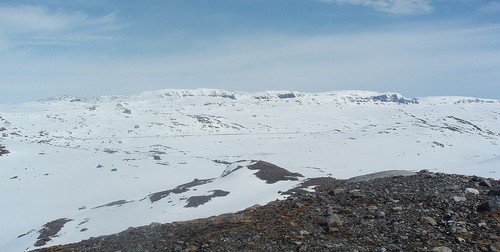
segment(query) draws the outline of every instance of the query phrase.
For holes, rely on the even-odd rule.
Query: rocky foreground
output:
[[[330,178],[317,178],[306,181],[301,187],[285,193],[291,194],[286,200],[272,202],[264,206],[254,206],[240,212],[191,221],[165,224],[153,223],[148,226],[130,228],[118,234],[93,238],[77,243],[41,249],[36,251],[360,251],[500,251],[500,181],[472,176],[451,175],[422,171],[410,176],[405,176],[395,173],[381,178],[367,177],[350,180],[338,180]],[[315,191],[304,190],[315,185]]]

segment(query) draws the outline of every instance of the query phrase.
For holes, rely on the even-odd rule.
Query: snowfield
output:
[[[328,176],[344,179],[373,172],[388,170],[430,171],[500,178],[500,101],[463,97],[429,97],[409,99],[398,94],[361,91],[346,91],[310,94],[286,91],[276,91],[251,94],[208,89],[193,90],[159,90],[131,96],[107,96],[95,98],[81,98],[69,96],[55,97],[36,102],[10,105],[0,103],[0,215],[0,247],[2,251],[23,251],[35,248],[79,241],[94,236],[116,233],[128,227],[193,219],[241,210],[256,204],[263,204],[286,197],[280,193],[298,185],[307,178]]]

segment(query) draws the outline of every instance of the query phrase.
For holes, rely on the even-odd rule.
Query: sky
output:
[[[121,0],[2,0],[0,4],[0,103],[14,103],[37,100],[58,95],[70,95],[86,97],[116,94],[132,94],[144,91],[172,88],[214,88],[235,91],[253,92],[269,90],[287,90],[305,92],[323,92],[339,90],[366,90],[382,92],[396,92],[408,97],[451,95],[500,99],[500,0],[153,0],[143,1]]]

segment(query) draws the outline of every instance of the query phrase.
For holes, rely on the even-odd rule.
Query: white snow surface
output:
[[[160,90],[129,96],[109,96],[94,98],[80,98],[72,96],[55,97],[36,102],[0,106],[0,142],[10,153],[0,157],[0,247],[2,251],[23,251],[36,248],[34,244],[44,224],[60,218],[72,219],[46,246],[79,241],[91,237],[119,232],[129,227],[193,219],[242,210],[253,205],[284,198],[279,192],[293,188],[307,178],[328,176],[344,179],[359,175],[387,170],[432,171],[500,178],[500,101],[465,97],[428,97],[408,99],[398,94],[363,91],[344,91],[312,94],[287,91],[271,91],[251,94],[208,89],[193,90]],[[256,171],[245,168],[255,162],[243,160],[263,160],[305,176],[297,181],[280,181],[270,185],[255,176]],[[152,202],[149,197],[154,193],[174,189],[183,184],[204,179],[210,180]],[[214,190],[229,192],[227,196],[215,197],[199,207],[185,207],[191,196],[212,195]]]

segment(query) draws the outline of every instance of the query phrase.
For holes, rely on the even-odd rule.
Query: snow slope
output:
[[[152,222],[172,222],[237,211],[256,204],[262,204],[283,197],[279,192],[292,188],[307,178],[325,176],[344,178],[385,170],[416,170],[427,169],[440,172],[470,174],[500,179],[500,150],[499,144],[500,101],[463,97],[429,97],[409,99],[398,94],[361,91],[344,91],[312,94],[286,91],[273,91],[254,94],[207,89],[194,90],[160,90],[129,96],[109,96],[94,98],[81,98],[70,96],[55,97],[36,102],[0,106],[0,145],[10,152],[0,156],[0,199],[2,203],[0,225],[0,249],[7,251],[21,251],[36,248],[35,244],[45,246],[78,241],[89,237],[118,232],[130,226],[146,225]],[[251,168],[258,162],[251,160],[263,160],[304,176],[268,183]],[[59,232],[42,240],[43,226],[54,228],[59,219],[67,219]]]

